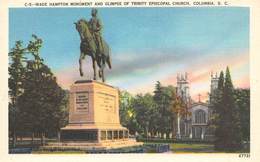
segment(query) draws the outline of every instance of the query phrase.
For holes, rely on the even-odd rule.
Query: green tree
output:
[[[9,106],[9,131],[13,138],[13,145],[15,148],[16,142],[16,130],[20,127],[16,127],[19,120],[19,114],[19,110],[17,102],[18,98],[23,92],[22,85],[24,80],[25,68],[23,62],[25,59],[24,54],[25,50],[22,46],[22,41],[16,41],[14,49],[13,47],[9,53],[10,60],[10,64],[8,69],[9,75],[8,83],[9,89],[9,95],[10,99]]]
[[[236,105],[238,108],[238,109],[240,116],[241,130],[242,136],[242,140],[247,142],[250,141],[250,90],[248,89],[235,89],[235,99]]]
[[[120,95],[119,97],[120,99],[119,103],[120,103],[119,107],[120,107],[119,111],[120,115],[120,123],[124,126],[128,128],[130,133],[133,134],[137,131],[138,131],[138,124],[136,120],[136,113],[133,107],[133,102],[134,98],[131,94],[126,91],[120,91]]]
[[[178,121],[177,122],[178,115],[183,116],[187,115],[186,114],[185,108],[185,104],[181,98],[182,97],[177,96],[176,90],[172,91],[171,111],[172,113],[172,131],[173,137],[175,137],[177,133]]]
[[[215,119],[213,123],[216,125],[215,135],[216,137],[215,143],[215,147],[217,150],[232,151],[239,150],[241,147],[242,137],[241,130],[241,126],[239,110],[238,106],[235,101],[235,93],[231,78],[230,72],[228,66],[226,69],[225,79],[224,80],[223,73],[224,72],[221,72],[218,85],[218,90],[214,104],[215,115]]]
[[[35,133],[39,133],[43,136],[45,134],[51,134],[58,131],[60,127],[64,126],[67,121],[68,110],[67,109],[68,93],[60,88],[56,81],[56,78],[53,74],[48,66],[44,64],[44,60],[40,57],[40,53],[39,51],[42,46],[42,40],[35,35],[33,35],[31,40],[26,48],[21,48],[21,43],[17,43],[16,48],[10,52],[11,60],[13,60],[12,54],[16,52],[16,55],[29,54],[32,56],[30,60],[26,59],[26,66],[21,74],[21,65],[17,67],[12,65],[11,63],[9,71],[10,77],[9,76],[10,97],[12,101],[15,88],[20,92],[15,99],[16,100],[15,104],[19,107],[19,117],[17,120],[19,123],[19,127],[15,127],[15,130],[19,130],[21,134],[32,132],[32,136]],[[13,77],[14,79],[16,73],[22,76],[20,80],[14,81]],[[9,114],[9,119],[11,119],[15,116],[13,114]],[[16,81],[19,88],[16,88],[15,84]]]
[[[145,137],[148,137],[149,127],[150,127],[151,115],[153,109],[155,105],[154,103],[153,96],[150,94],[148,93],[144,95],[140,94],[136,95],[136,96],[134,99],[133,106],[136,113],[136,120],[139,126],[140,126],[139,133],[144,134]]]
[[[168,87],[163,87],[163,110],[158,112],[162,112],[161,113],[163,124],[163,132],[161,132],[166,134],[166,138],[169,138],[169,134],[172,132],[174,116],[174,111],[172,111],[172,102],[176,90],[173,86],[166,86]]]
[[[41,64],[39,69],[34,69],[34,62],[28,63],[26,75],[26,80],[24,86],[24,92],[21,96],[18,101],[19,105],[21,105],[21,113],[22,121],[24,128],[27,132],[36,133],[41,134],[42,138],[44,134],[48,134],[59,131],[60,127],[64,126],[64,118],[66,118],[67,112],[66,108],[67,100],[65,91],[60,88],[56,83],[56,79],[53,75],[50,70],[45,64]]]
[[[151,134],[151,137],[154,137],[159,130],[160,128],[159,124],[160,122],[160,117],[159,119],[160,114],[153,99],[152,97],[151,102],[153,102],[152,107],[150,107],[149,112],[149,123],[148,130]]]
[[[162,134],[163,134],[163,130],[164,124],[161,120],[163,117],[162,112],[164,108],[162,107],[164,106],[163,103],[163,88],[160,82],[158,80],[155,85],[155,88],[153,98],[155,103],[156,109],[155,107],[158,116],[157,117],[158,120],[156,121],[161,121],[157,123],[156,124],[158,128],[156,131],[161,133]]]
[[[173,122],[172,100],[172,95],[175,90],[174,87],[171,86],[165,87],[164,88],[158,80],[155,86],[155,89],[153,98],[156,105],[156,107],[158,114],[158,120],[157,127],[158,125],[158,130],[161,134],[162,135],[166,134],[166,137],[169,138],[169,134],[172,132]]]
[[[216,95],[214,95],[214,99],[210,100],[212,101],[213,111],[211,118],[211,125],[215,131],[215,149],[219,150],[220,149],[223,147],[224,143],[224,131],[223,127],[224,121],[223,115],[224,113],[223,97],[224,87],[224,74],[222,70],[219,77],[218,85],[218,89],[216,91]]]
[[[242,137],[241,130],[240,115],[238,109],[238,108],[235,103],[234,93],[234,89],[231,78],[230,72],[228,67],[227,66],[226,72],[224,88],[223,99],[225,118],[224,120],[226,133],[225,134],[226,138],[225,139],[225,148],[231,151],[240,149],[241,145]]]

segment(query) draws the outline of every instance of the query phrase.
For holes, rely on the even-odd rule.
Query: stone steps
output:
[[[63,142],[49,143],[46,145],[41,147],[44,149],[53,149],[51,150],[60,149],[77,149],[81,150],[98,149],[103,149],[120,148],[124,147],[139,146],[144,144],[141,142],[137,142],[134,140],[121,140],[119,141],[103,141],[100,143],[81,142]]]

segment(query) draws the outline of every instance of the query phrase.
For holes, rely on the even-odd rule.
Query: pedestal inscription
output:
[[[89,106],[89,93],[87,92],[76,92],[76,109],[79,110],[88,110]]]
[[[103,109],[110,113],[114,113],[116,112],[115,110],[116,104],[116,100],[114,95],[111,95],[106,93],[98,92],[100,93],[96,93],[98,94],[98,98],[100,101],[99,107],[102,109]]]

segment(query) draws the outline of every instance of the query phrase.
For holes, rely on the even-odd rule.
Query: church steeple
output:
[[[201,100],[201,94],[198,94],[198,101],[200,104]]]
[[[189,89],[188,73],[187,72],[183,75],[184,74],[179,74],[178,72],[177,77],[177,95],[181,97],[182,97],[183,100],[188,103],[190,98]]]
[[[216,93],[216,91],[218,87],[218,82],[219,78],[217,72],[216,72],[214,76],[213,72],[211,72],[211,78],[210,93],[210,102],[212,102],[212,96],[213,98]]]

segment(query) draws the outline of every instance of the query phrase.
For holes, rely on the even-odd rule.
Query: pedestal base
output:
[[[104,149],[125,147],[142,145],[144,143],[137,142],[133,139],[129,139],[129,132],[127,128],[121,126],[119,118],[119,90],[116,88],[106,84],[95,81],[89,80],[83,80],[81,81],[77,81],[71,86],[70,93],[70,102],[69,123],[67,126],[61,129],[60,140],[62,142],[56,143],[51,143],[43,147],[57,148],[62,148],[66,147],[73,148],[95,149],[100,148]]]
[[[81,141],[95,143],[101,143],[104,141],[115,141],[119,140],[128,139],[129,133],[127,129],[118,124],[114,125],[110,125],[106,126],[106,125],[86,124],[70,124],[65,127],[61,129],[61,139],[59,139],[63,142],[70,141],[76,142],[74,141]]]
[[[84,151],[97,150],[106,150],[118,148],[132,147],[137,146],[142,146],[143,144],[143,142],[137,142],[133,139],[123,139],[119,140],[103,141],[98,143],[94,142],[71,142],[73,141],[67,142],[57,142],[49,143],[41,148],[44,148],[42,149],[59,150],[80,150]]]

